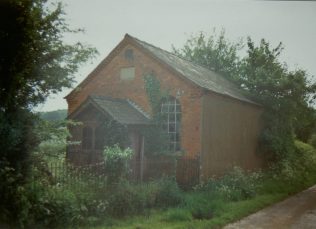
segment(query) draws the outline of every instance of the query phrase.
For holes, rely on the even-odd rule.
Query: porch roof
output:
[[[113,119],[122,124],[131,125],[146,125],[150,124],[150,117],[136,105],[136,104],[129,100],[124,99],[120,99],[102,96],[90,95],[84,103],[75,111],[69,116],[70,118],[75,116],[80,113],[81,110],[89,104],[93,105],[102,113],[110,115]]]

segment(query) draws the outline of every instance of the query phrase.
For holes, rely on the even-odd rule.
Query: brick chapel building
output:
[[[135,151],[135,158],[143,160],[145,156],[143,150],[146,143],[146,136],[141,136],[140,129],[150,125],[151,109],[145,89],[144,78],[147,74],[154,74],[159,81],[162,89],[167,90],[170,95],[169,99],[161,102],[161,112],[166,113],[166,132],[170,137],[170,145],[173,151],[183,150],[185,158],[194,160],[198,162],[198,179],[204,180],[212,176],[224,173],[228,169],[235,165],[247,169],[254,169],[262,166],[262,158],[256,153],[260,128],[261,106],[255,103],[246,97],[230,82],[215,72],[181,58],[173,54],[126,34],[124,38],[111,52],[66,98],[68,105],[68,118],[81,121],[83,125],[70,129],[74,140],[79,140],[81,144],[67,148],[67,159],[76,164],[94,163],[100,159],[101,151],[104,146],[102,142],[102,131],[99,127],[101,120],[110,119],[128,127],[129,137],[131,141],[130,147]],[[145,165],[141,165],[142,173]]]

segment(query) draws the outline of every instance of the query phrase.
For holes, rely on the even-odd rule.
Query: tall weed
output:
[[[205,191],[212,192],[217,195],[219,195],[223,198],[227,200],[236,201],[247,199],[255,196],[257,189],[260,184],[260,181],[262,177],[262,172],[257,172],[247,173],[239,167],[232,167],[234,168],[222,177],[218,179],[211,179],[206,182],[199,185],[195,187],[195,190],[200,191]]]

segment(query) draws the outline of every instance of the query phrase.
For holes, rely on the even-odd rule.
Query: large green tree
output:
[[[264,116],[265,123],[262,138],[264,145],[267,150],[271,150],[281,156],[286,156],[293,148],[293,141],[294,137],[298,137],[307,139],[311,133],[306,133],[302,134],[303,130],[306,132],[310,130],[315,120],[315,111],[310,105],[314,101],[313,97],[316,91],[315,85],[308,80],[308,76],[304,70],[299,69],[292,71],[288,70],[287,66],[278,59],[284,47],[280,43],[276,48],[271,48],[268,42],[263,39],[257,47],[252,40],[248,37],[247,48],[248,46],[247,55],[243,60],[240,78],[242,87],[248,92],[250,96],[264,106],[265,111]]]
[[[228,78],[234,79],[239,76],[240,66],[240,61],[239,52],[244,47],[242,41],[236,42],[232,42],[228,41],[225,37],[225,31],[222,29],[218,35],[214,29],[212,34],[209,37],[202,32],[195,36],[193,35],[189,38],[181,49],[177,49],[173,46],[173,52],[177,55],[215,71],[223,75]]]
[[[35,120],[32,110],[38,104],[44,102],[48,95],[59,92],[65,87],[71,87],[74,75],[77,71],[80,64],[84,63],[97,52],[94,49],[80,43],[66,44],[63,40],[65,33],[76,33],[82,31],[79,29],[71,30],[64,18],[63,5],[59,2],[53,4],[46,0],[0,0],[0,99],[0,128],[1,158],[5,159],[15,168],[19,170],[24,167],[22,162],[26,159],[31,149],[36,146],[37,140],[33,132]]]
[[[261,136],[262,150],[271,153],[275,156],[284,157],[292,152],[294,148],[294,138],[297,137],[306,141],[309,137],[314,129],[315,121],[315,109],[310,105],[313,103],[316,87],[309,79],[309,77],[304,70],[298,69],[291,72],[286,65],[280,61],[280,55],[283,51],[283,47],[281,43],[274,48],[271,48],[269,43],[262,39],[257,46],[249,37],[246,44],[229,42],[225,37],[223,30],[219,36],[213,35],[208,37],[203,33],[191,37],[181,49],[174,49],[175,53],[185,58],[223,74],[224,76],[238,85],[242,91],[256,102],[262,105],[264,109],[263,117],[264,123],[264,127]]]
[[[1,147],[0,158],[0,191],[1,195],[0,204],[0,220],[19,222],[21,227],[27,221],[31,202],[26,195],[24,184],[27,180],[30,163],[28,157],[44,136],[38,136],[35,126],[38,119],[33,112],[33,108],[40,103],[44,102],[48,95],[59,92],[65,87],[70,87],[73,82],[73,78],[80,65],[84,63],[97,52],[93,49],[80,43],[66,44],[63,40],[65,33],[77,33],[81,30],[70,30],[64,18],[63,8],[61,3],[50,4],[47,0],[0,0],[0,143]]]

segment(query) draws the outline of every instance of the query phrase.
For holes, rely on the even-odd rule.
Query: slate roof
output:
[[[177,72],[195,84],[207,90],[213,91],[213,92],[231,97],[240,100],[255,104],[255,103],[242,94],[241,92],[234,84],[227,80],[222,76],[213,71],[192,62],[179,57],[169,52],[159,48],[126,34],[126,36],[133,40],[139,45],[161,61],[168,65]]]
[[[102,96],[90,95],[84,104],[92,104],[99,110],[103,113],[110,115],[113,119],[122,124],[131,125],[146,125],[150,124],[150,120],[148,115],[143,111],[134,103],[129,100],[119,99]],[[80,106],[76,111],[72,113],[74,115],[81,112]]]
[[[111,61],[113,57],[117,55],[118,51],[122,48],[124,48],[127,43],[130,43],[135,45],[146,52],[150,55],[155,59],[168,66],[171,70],[190,81],[194,84],[206,90],[242,101],[256,105],[261,106],[248,98],[239,90],[237,86],[219,74],[211,70],[187,60],[177,56],[174,54],[154,46],[148,43],[126,34],[125,37],[111,52],[87,77],[87,78],[80,83],[77,88],[83,87],[94,78],[94,76],[100,72],[103,67]],[[76,88],[65,97],[66,98],[76,92]]]

